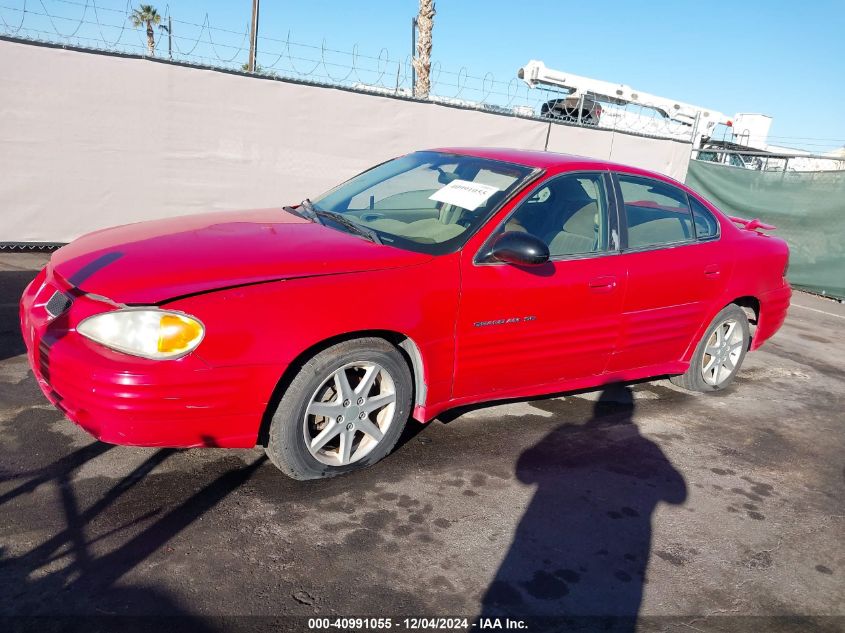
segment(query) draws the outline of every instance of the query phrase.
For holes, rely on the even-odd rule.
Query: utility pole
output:
[[[159,29],[167,32],[168,36],[168,56],[171,61],[172,59],[172,18],[168,14],[168,25],[159,25]]]
[[[413,95],[416,84],[416,68],[413,62],[416,56],[416,45],[417,23],[417,15],[412,18],[412,35],[411,42],[412,40],[411,57],[411,91]]]
[[[252,11],[251,28],[250,45],[248,65],[248,72],[254,73],[256,69],[257,41],[258,35],[259,9],[259,0],[252,0]]]

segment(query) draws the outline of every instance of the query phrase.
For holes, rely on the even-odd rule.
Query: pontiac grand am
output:
[[[373,464],[392,451],[409,417],[424,422],[455,406],[506,398],[519,398],[666,375],[685,389],[713,392],[730,386],[747,352],[761,346],[783,323],[792,293],[786,279],[789,248],[759,221],[728,217],[687,187],[659,174],[607,162],[543,152],[453,148],[412,153],[378,165],[314,199],[281,208],[188,216],[128,225],[88,234],[59,249],[22,295],[20,315],[31,366],[46,397],[85,430],[105,442],[147,446],[265,447],[271,461],[290,477],[305,479],[338,475]]]

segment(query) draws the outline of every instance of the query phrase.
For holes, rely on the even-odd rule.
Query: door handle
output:
[[[590,290],[597,293],[605,293],[613,291],[617,284],[617,278],[614,276],[602,276],[591,279],[588,283]]]
[[[704,268],[704,274],[706,278],[711,279],[717,279],[720,275],[720,267],[716,264],[712,264]]]

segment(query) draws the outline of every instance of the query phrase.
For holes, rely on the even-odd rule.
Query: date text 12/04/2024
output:
[[[411,630],[444,630],[465,631],[474,629],[481,630],[524,630],[529,627],[524,620],[505,618],[482,618],[472,621],[468,618],[414,618],[398,619],[386,618],[309,618],[308,623],[309,630],[357,630],[361,629],[386,630],[393,628]]]

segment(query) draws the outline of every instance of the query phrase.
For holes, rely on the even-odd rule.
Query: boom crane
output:
[[[569,98],[579,99],[583,97],[622,106],[629,104],[635,104],[654,110],[664,118],[691,127],[694,147],[699,147],[702,137],[710,136],[716,125],[720,123],[732,128],[732,119],[720,112],[639,91],[625,84],[619,84],[588,78],[549,68],[541,61],[532,60],[518,70],[518,78],[522,80],[532,89],[540,85],[551,86],[565,90]]]

